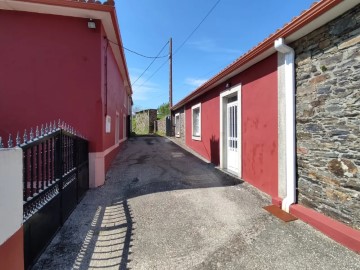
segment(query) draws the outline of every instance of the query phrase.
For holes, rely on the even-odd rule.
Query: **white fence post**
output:
[[[0,149],[0,257],[7,266],[1,265],[1,267],[15,267],[10,257],[17,253],[18,260],[22,262],[22,258],[19,258],[23,252],[23,241],[22,237],[19,237],[19,231],[22,236],[22,232],[23,214],[23,186],[22,182],[23,170],[22,154],[23,152],[21,148],[15,148],[3,149]]]

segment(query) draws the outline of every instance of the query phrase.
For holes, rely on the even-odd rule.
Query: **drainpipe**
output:
[[[295,149],[295,84],[295,53],[293,49],[285,44],[283,38],[278,38],[275,42],[274,46],[277,51],[284,54],[285,58],[285,102],[286,142],[286,188],[286,198],[282,202],[282,210],[289,212],[290,205],[294,204],[296,201],[296,167],[295,158],[296,154]]]

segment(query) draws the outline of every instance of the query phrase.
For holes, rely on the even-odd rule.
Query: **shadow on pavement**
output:
[[[110,206],[104,207],[99,206],[92,221],[91,226],[86,236],[80,251],[77,255],[75,262],[71,269],[118,269],[123,270],[127,269],[133,232],[133,224],[131,211],[127,200],[112,203]]]

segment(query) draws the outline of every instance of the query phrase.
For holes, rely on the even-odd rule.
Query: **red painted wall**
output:
[[[277,98],[277,55],[275,54],[260,62],[238,75],[230,79],[232,85],[242,84],[242,178],[256,187],[272,196],[277,196],[278,184],[278,155],[277,151],[278,145]],[[210,161],[218,166],[219,163],[219,155],[220,109],[219,98],[220,92],[226,88],[224,83],[186,105],[186,144],[191,148]],[[201,101],[202,105],[201,124],[202,124],[201,131],[202,140],[198,141],[192,140],[191,133],[191,107]]]
[[[102,99],[104,100],[103,105],[103,130],[105,130],[105,116],[106,114],[111,116],[111,133],[104,133],[104,151],[115,144],[116,115],[117,111],[119,115],[119,140],[124,139],[124,132],[123,128],[124,124],[124,113],[127,117],[128,112],[127,109],[127,102],[123,101],[126,99],[125,95],[125,91],[124,82],[120,72],[117,65],[114,55],[111,48],[109,43],[107,50],[107,40],[103,38],[102,41],[102,63]],[[107,65],[107,73],[105,69]],[[107,85],[107,90],[105,86],[105,85]],[[105,36],[105,33],[102,34]]]
[[[206,159],[210,161],[214,164],[218,165],[220,161],[219,156],[219,149],[220,127],[220,117],[219,113],[220,107],[219,98],[221,87],[218,87],[208,92],[199,98],[196,99],[190,103],[186,104],[185,120],[186,126],[186,144],[191,148],[197,152]],[[191,107],[199,103],[201,101],[201,141],[193,140],[192,137],[192,127],[191,114],[192,112]]]
[[[5,37],[0,44],[0,135],[6,143],[10,132],[15,140],[16,132],[20,131],[21,137],[25,128],[29,132],[30,128],[41,124],[60,119],[71,125],[88,138],[90,145],[90,152],[102,152],[115,145],[115,130],[116,112],[119,112],[119,140],[123,139],[124,114],[127,115],[124,82],[115,59],[110,44],[106,50],[106,34],[98,20],[96,29],[88,29],[86,19],[28,13],[22,12],[0,11],[1,22],[0,27],[0,36]],[[111,133],[105,133],[105,117],[106,113],[112,117]],[[107,169],[114,156],[113,154],[104,161]]]
[[[274,197],[278,195],[278,118],[278,109],[277,102],[278,98],[277,91],[278,87],[277,78],[277,53],[273,55],[249,69],[241,74],[242,93],[242,169],[243,179],[263,191]]]
[[[101,29],[88,29],[86,19],[8,11],[0,11],[1,22],[0,27],[0,36],[3,37],[0,46],[0,136],[6,136],[6,142],[8,133],[16,134],[18,130],[22,132],[43,123],[56,120],[60,118],[77,129],[90,140],[90,151],[101,151],[103,148],[101,126],[102,117],[102,102],[100,93],[101,83]]]
[[[23,270],[24,268],[24,255],[23,257],[24,249],[24,238],[23,227],[22,227],[0,246],[0,269]]]

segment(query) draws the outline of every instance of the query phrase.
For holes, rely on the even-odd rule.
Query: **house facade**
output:
[[[65,1],[58,0],[7,1],[0,0],[0,14],[1,20],[0,35],[7,38],[0,45],[1,68],[0,73],[0,89],[1,93],[0,106],[0,135],[6,143],[10,133],[14,141],[17,132],[22,137],[25,129],[28,134],[32,128],[35,133],[36,127],[46,123],[63,122],[73,127],[89,140],[90,176],[90,187],[96,187],[104,183],[106,171],[119,150],[119,146],[127,138],[131,108],[131,98],[132,92],[115,9],[112,0],[102,4],[98,1]]]
[[[272,197],[273,203],[312,225],[337,241],[358,252],[360,251],[359,210],[360,185],[359,176],[359,148],[360,138],[358,133],[359,119],[359,52],[360,43],[359,18],[360,1],[323,0],[314,4],[307,10],[263,41],[172,107],[176,133],[175,140],[180,140],[207,160],[258,188]]]

